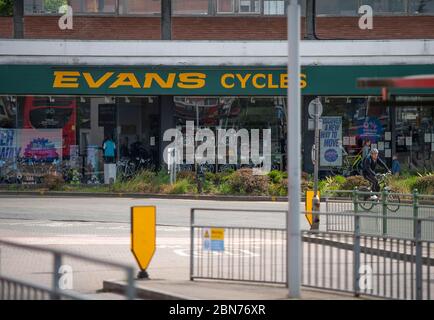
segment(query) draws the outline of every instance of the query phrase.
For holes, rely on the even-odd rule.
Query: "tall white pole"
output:
[[[288,8],[288,86],[287,139],[288,199],[289,203],[288,207],[287,226],[287,275],[288,281],[289,297],[294,298],[300,298],[301,276],[301,243],[300,220],[300,203],[301,199],[300,194],[301,170],[300,166],[301,156],[301,132],[300,77],[299,44],[300,46],[300,7],[297,0],[290,0]]]

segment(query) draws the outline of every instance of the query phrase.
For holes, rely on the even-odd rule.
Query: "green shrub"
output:
[[[165,193],[174,194],[180,194],[197,193],[197,189],[196,185],[192,184],[189,180],[185,179],[180,179],[182,180],[177,180],[173,185],[169,185],[165,186]]]
[[[414,183],[411,184],[411,189],[417,189],[419,193],[423,194],[427,194],[431,195],[434,194],[434,174],[426,174],[428,175],[418,177],[416,178]]]
[[[287,174],[288,173],[277,170],[273,170],[268,173],[268,177],[271,179],[272,183],[276,183],[277,184],[281,182],[283,178],[284,179],[287,178]]]
[[[196,181],[196,176],[195,172],[191,171],[181,171],[177,173],[176,178],[177,180],[181,180],[185,179],[192,183]],[[170,176],[169,177],[170,179]]]
[[[65,183],[63,177],[60,175],[50,174],[48,174],[43,177],[43,181],[44,187],[50,190],[60,190],[64,184]]]
[[[253,175],[253,169],[240,169],[229,176],[226,182],[229,184],[233,192],[233,193],[244,194],[254,194],[265,195],[268,193],[269,179],[268,175]]]
[[[230,184],[226,183],[222,183],[222,184],[217,185],[217,193],[220,194],[225,195],[229,195],[233,193]]]
[[[341,189],[344,190],[354,190],[354,188],[359,188],[363,186],[367,187],[371,185],[370,184],[369,181],[368,181],[361,176],[349,176],[343,184],[341,184]]]
[[[398,177],[394,176],[390,178],[389,183],[390,186],[394,192],[403,193],[411,193],[414,185],[415,184],[418,177],[416,176],[409,176],[405,177],[399,176]]]
[[[269,190],[269,194],[273,196],[287,196],[288,192],[288,179],[286,178],[282,178],[279,183],[275,183],[270,185]]]

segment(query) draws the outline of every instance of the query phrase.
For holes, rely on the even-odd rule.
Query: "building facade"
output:
[[[185,129],[187,121],[193,121],[196,126],[216,129],[271,129],[273,168],[285,169],[287,108],[286,101],[286,1],[199,0],[171,1],[171,17],[169,22],[162,20],[162,1],[103,0],[51,1],[23,0],[22,17],[0,17],[0,126],[3,130],[1,159],[35,155],[39,145],[55,146],[38,156],[66,161],[82,156],[85,162],[100,168],[102,141],[111,136],[117,144],[117,156],[121,159],[124,146],[157,165],[161,164],[167,142],[163,141],[164,132],[171,128]],[[302,158],[304,171],[312,172],[311,151],[314,133],[310,129],[309,103],[319,96],[323,105],[323,132],[321,140],[321,169],[324,174],[340,173],[360,152],[363,141],[370,140],[389,163],[395,154],[404,168],[421,171],[434,169],[434,92],[427,90],[393,90],[387,103],[382,100],[380,90],[357,88],[357,78],[434,74],[434,1],[414,0],[317,0],[312,15],[310,2],[302,1],[302,38],[317,38],[303,41],[301,49],[302,72],[300,83],[302,90]],[[373,29],[359,29],[359,7],[366,4],[370,5],[374,12]],[[58,8],[66,3],[73,8],[73,28],[60,29]],[[162,33],[170,27],[170,42]],[[22,34],[18,40],[16,29],[22,27]],[[15,132],[14,138],[7,137],[5,132]]]

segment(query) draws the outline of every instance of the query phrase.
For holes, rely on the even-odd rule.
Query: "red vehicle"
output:
[[[64,159],[69,157],[70,145],[76,145],[76,125],[77,117],[76,113],[77,109],[76,98],[57,97],[51,100],[47,97],[26,97],[24,107],[24,129],[62,129],[63,142],[62,144],[63,148],[62,153]]]

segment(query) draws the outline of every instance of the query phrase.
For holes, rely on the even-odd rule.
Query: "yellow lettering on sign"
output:
[[[79,86],[78,81],[77,83],[79,75],[80,77],[80,72],[74,71],[55,71],[54,74],[53,88],[78,88]]]
[[[235,85],[234,83],[230,84],[227,83],[226,80],[228,78],[234,79],[236,77],[232,74],[224,74],[223,76],[222,74],[221,81],[221,85],[225,88],[230,89],[234,87]]]
[[[90,89],[91,88],[100,88],[102,84],[104,84],[113,74],[113,72],[107,72],[100,78],[96,81],[94,79],[91,74],[87,72],[83,72],[83,75]]]
[[[277,84],[273,84],[273,74],[268,74],[268,88],[273,89],[278,88],[278,85]]]
[[[300,85],[301,89],[303,89],[307,87],[307,78],[306,74],[300,74],[301,79],[300,81]]]
[[[255,74],[252,79],[252,83],[254,87],[259,89],[264,88],[265,88],[266,84],[265,83],[259,84],[258,82],[258,78],[262,78],[262,79],[266,80],[266,78],[265,74],[262,74],[258,73],[260,74]]]
[[[119,73],[118,77],[117,75],[117,80],[108,88],[116,88],[120,86],[129,86],[135,88],[140,88],[140,85],[134,73]]]
[[[281,75],[280,73],[280,88],[288,88],[288,76],[286,73],[282,73]],[[303,89],[307,87],[307,82],[306,78],[307,78],[306,74],[301,73],[300,76],[300,88]]]
[[[280,87],[283,88],[288,88],[288,75],[285,73],[281,74],[280,75]]]
[[[238,74],[236,74],[236,76],[240,82],[241,84],[241,88],[246,88],[246,84],[248,79],[251,77],[251,74],[247,74],[243,77],[242,75]]]
[[[149,88],[153,85],[152,84],[154,80],[161,88],[173,88],[173,85],[176,77],[176,73],[169,73],[166,80],[165,80],[157,73],[147,73],[145,77],[144,86],[144,88]]]
[[[176,84],[179,88],[190,89],[197,89],[202,88],[205,86],[205,82],[206,76],[204,73],[180,73],[179,76],[180,83]]]

